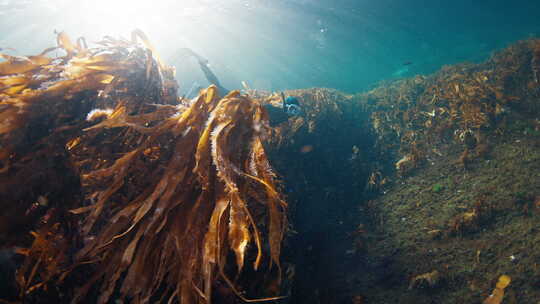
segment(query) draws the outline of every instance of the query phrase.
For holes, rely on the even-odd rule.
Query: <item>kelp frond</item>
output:
[[[52,230],[57,231],[66,252],[79,248],[71,259],[65,259],[68,253],[37,249],[48,246],[30,246],[24,269],[19,276],[20,287],[24,294],[70,276],[77,268],[90,266],[93,276],[74,291],[73,302],[82,302],[90,290],[99,289],[98,303],[107,303],[114,296],[128,299],[134,303],[144,303],[159,299],[184,303],[210,303],[216,281],[224,282],[241,298],[248,301],[237,282],[245,271],[247,261],[253,262],[251,272],[256,271],[265,259],[280,273],[280,250],[286,224],[286,205],[276,188],[277,181],[261,144],[268,126],[267,114],[258,102],[235,91],[220,99],[214,85],[205,90],[188,105],[176,96],[172,70],[162,63],[143,32],[135,31],[131,41],[104,38],[99,47],[88,48],[83,39],[74,44],[64,32],[58,34],[58,47],[66,52],[65,56],[54,58],[43,57],[9,58],[0,67],[0,128],[2,169],[0,183],[24,168],[24,160],[38,153],[60,155],[71,164],[69,169],[80,177],[80,194],[85,199],[67,206],[58,206],[58,213],[69,212],[55,218],[60,226],[46,225],[33,244],[45,244]],[[84,241],[71,243],[61,237],[63,217],[76,219],[79,223],[78,239]],[[19,136],[33,132],[31,128],[45,118],[50,125],[49,130],[36,138]],[[35,275],[44,259],[55,260],[62,261],[44,277]],[[27,171],[40,170],[42,163]],[[144,46],[137,43],[137,37],[142,39]],[[28,184],[29,191],[37,185]],[[273,300],[277,297],[256,300]]]
[[[170,296],[178,296],[185,304],[198,297],[210,301],[212,283],[227,271],[227,250],[232,250],[236,256],[236,272],[242,271],[248,245],[255,241],[256,253],[254,268],[258,267],[263,256],[262,235],[257,225],[265,219],[253,217],[251,209],[267,206],[270,230],[266,232],[272,261],[279,266],[279,253],[285,219],[285,206],[275,189],[274,175],[270,170],[258,133],[252,126],[266,123],[260,116],[253,114],[261,110],[258,103],[238,94],[233,94],[221,100],[213,93],[215,86],[203,92],[184,115],[167,119],[144,138],[139,148],[121,156],[111,167],[92,172],[86,179],[110,180],[108,188],[99,192],[97,204],[73,212],[88,211],[83,231],[89,234],[110,198],[127,186],[124,182],[129,175],[132,183],[150,183],[136,193],[132,193],[133,199],[122,202],[123,207],[114,214],[95,240],[87,244],[78,257],[79,261],[91,260],[99,256],[108,256],[102,267],[107,270],[96,275],[104,279],[101,302],[106,302],[117,284],[121,284],[121,290],[125,295],[146,301],[162,287],[161,282],[169,286],[178,286]],[[146,157],[140,152],[148,147],[163,149],[164,142],[171,143],[169,152],[161,154],[158,161],[164,165],[141,169],[139,163]],[[249,178],[250,156],[255,164],[257,177]],[[134,288],[142,282],[148,282],[147,288]],[[104,129],[113,116],[99,124]],[[194,286],[204,294],[203,298],[194,291]],[[130,118],[125,117],[124,124],[129,127],[133,124],[127,122]],[[121,283],[122,273],[128,274]],[[156,253],[155,248],[161,248],[161,253]],[[266,195],[250,195],[262,192]],[[93,284],[97,277],[87,283]]]

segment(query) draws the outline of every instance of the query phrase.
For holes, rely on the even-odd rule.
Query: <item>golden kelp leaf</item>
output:
[[[219,224],[226,209],[230,204],[228,198],[223,197],[218,199],[213,210],[210,220],[208,224],[208,230],[205,236],[203,258],[206,271],[204,271],[205,275],[210,275],[211,272],[209,267],[212,267],[211,264],[217,264],[218,250],[220,246],[218,239],[219,231]]]
[[[505,275],[501,275],[496,285],[496,288],[503,289],[504,289],[510,284],[511,280],[511,278],[509,276]]]
[[[485,304],[501,304],[504,297],[504,289],[495,288],[492,292],[482,303]]]
[[[510,284],[511,280],[510,277],[506,275],[501,275],[498,280],[496,287],[492,292],[483,302],[483,304],[501,304],[505,294],[504,289]]]
[[[268,236],[270,247],[271,260],[280,270],[280,260],[281,242],[283,238],[284,230],[286,226],[285,222],[286,218],[280,209],[286,207],[286,203],[281,200],[278,193],[272,185],[274,181],[275,175],[272,171],[269,163],[264,152],[262,142],[257,138],[252,145],[252,149],[255,171],[258,177],[253,176],[252,178],[258,181],[265,186],[268,197],[266,201],[269,215],[269,227]]]
[[[6,62],[0,62],[0,76],[23,73],[36,69],[39,66],[35,64],[32,61],[25,57],[16,57],[0,54],[0,57],[8,58]]]
[[[38,152],[27,153],[23,157],[40,161],[43,155],[68,155],[73,174],[78,174],[85,199],[76,206],[65,207],[75,219],[67,225],[78,240],[84,240],[83,249],[77,241],[73,263],[62,269],[61,253],[43,259],[29,253],[28,266],[20,277],[21,286],[30,291],[47,288],[50,275],[57,273],[61,281],[70,279],[68,273],[77,270],[79,265],[93,264],[88,270],[94,273],[74,292],[73,302],[84,301],[86,294],[94,287],[99,294],[98,303],[107,303],[113,297],[146,304],[151,299],[182,303],[210,303],[216,280],[224,280],[240,298],[245,299],[228,277],[245,275],[242,269],[253,262],[253,268],[257,270],[265,259],[279,265],[280,242],[284,232],[286,205],[277,194],[275,177],[266,158],[260,139],[267,124],[263,109],[259,103],[235,91],[220,100],[216,86],[203,90],[197,99],[181,108],[176,106],[174,92],[165,94],[167,82],[173,82],[171,69],[162,65],[145,35],[136,30],[132,40],[105,38],[98,49],[88,48],[80,40],[75,46],[64,32],[57,35],[58,45],[68,53],[66,57],[52,61],[43,54],[19,62],[10,58],[3,67],[9,74],[3,83],[0,107],[0,133],[7,138],[29,138],[25,126],[36,125],[36,120],[45,116],[55,118],[51,122],[53,132],[31,144]],[[19,160],[15,150],[3,153],[2,165],[30,167]],[[65,234],[59,233],[57,238],[45,238],[44,247],[51,248],[51,240],[59,241]],[[233,251],[236,257],[236,265],[227,258]],[[247,250],[252,239],[258,250]],[[135,42],[138,38],[142,39],[146,49]],[[103,120],[92,126],[86,127],[98,118]],[[93,106],[104,109],[88,113]],[[269,230],[257,228],[267,226],[265,222],[270,222]],[[46,112],[35,115],[36,108]],[[24,75],[11,75],[21,70]],[[271,243],[263,247],[263,241]]]
[[[69,150],[73,149],[76,146],[80,143],[80,137],[76,137],[78,138],[75,138],[69,141],[66,145],[66,149]]]
[[[44,55],[38,55],[36,56],[28,56],[28,59],[34,64],[40,66],[50,64],[52,61],[52,59]],[[52,48],[55,49],[57,48]]]
[[[212,85],[206,91],[206,96],[205,100],[207,104],[212,102],[213,101],[217,93],[217,89],[216,86]]]
[[[195,156],[195,163],[194,172],[197,173],[202,182],[202,186],[205,187],[208,185],[209,181],[207,173],[207,169],[211,163],[211,159],[210,152],[211,154],[210,139],[211,134],[214,130],[214,122],[211,117],[207,123],[207,124],[198,141]]]
[[[26,84],[21,84],[23,85],[12,85],[6,88],[2,89],[2,92],[8,95],[14,95],[19,93],[23,91],[27,86]]]
[[[22,76],[17,75],[17,76],[0,77],[0,92],[3,92],[4,88],[6,88],[14,86],[23,84],[27,84],[30,80],[25,76],[20,75]]]
[[[236,256],[238,270],[239,272],[243,269],[246,247],[250,240],[250,235],[248,227],[248,219],[245,210],[244,202],[240,198],[237,193],[231,193],[231,199],[229,217],[229,240],[231,249],[235,252]]]
[[[72,43],[71,39],[69,37],[65,32],[62,31],[57,34],[57,42],[58,46],[62,48],[68,53],[68,57],[71,57],[78,49],[76,45]]]
[[[127,119],[127,115],[125,106],[120,106],[115,109],[112,114],[109,115],[108,118],[100,123],[88,128],[84,129],[84,131],[89,131],[94,129],[105,128],[111,128],[124,126],[128,125]]]

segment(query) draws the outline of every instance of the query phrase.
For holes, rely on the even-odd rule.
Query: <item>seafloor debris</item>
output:
[[[365,189],[369,191],[378,191],[382,189],[383,187],[389,183],[389,181],[387,177],[383,177],[382,173],[378,170],[374,170],[370,175]]]
[[[407,154],[398,161],[396,162],[395,166],[397,171],[400,172],[404,171],[405,169],[406,168],[410,166],[412,169],[412,165],[408,165],[413,163],[412,162],[413,158],[411,154]]]
[[[440,280],[441,276],[440,272],[437,270],[433,270],[433,271],[419,275],[416,276],[411,279],[409,285],[408,289],[410,290],[414,288],[427,287],[433,287],[437,285]]]
[[[423,157],[422,152],[421,153],[415,142],[411,147],[411,152],[402,157],[400,160],[395,163],[395,167],[397,172],[399,176],[404,176],[408,173],[414,169],[418,167]]]
[[[38,56],[16,57],[1,55],[7,60],[0,64],[0,205],[4,211],[0,217],[0,245],[27,247],[23,264],[17,274],[21,300],[31,300],[34,294],[69,297],[73,302],[90,301],[88,294],[98,294],[97,303],[106,303],[113,298],[129,298],[132,303],[145,303],[151,300],[187,303],[210,303],[212,296],[226,290],[245,300],[248,295],[266,296],[268,292],[262,279],[254,286],[245,278],[263,265],[269,265],[265,277],[279,287],[281,277],[280,260],[281,243],[286,227],[286,205],[276,187],[277,182],[262,145],[268,126],[266,113],[260,103],[235,91],[221,98],[212,85],[191,102],[177,97],[173,69],[164,65],[143,33],[135,30],[131,41],[106,37],[96,47],[88,48],[81,38],[75,45],[65,33],[58,33],[58,47],[66,53],[59,57],[47,57],[48,49]],[[42,202],[45,192],[47,200],[41,211],[24,216],[35,201]],[[87,280],[75,279],[84,272]],[[213,292],[213,286],[223,286]]]
[[[492,209],[493,209],[489,202],[487,202],[485,197],[481,196],[475,200],[475,202],[473,207],[466,211],[457,215],[449,221],[447,230],[446,231],[447,235],[461,235],[466,232],[472,232],[477,231],[480,227],[482,222],[486,221],[491,217]]]

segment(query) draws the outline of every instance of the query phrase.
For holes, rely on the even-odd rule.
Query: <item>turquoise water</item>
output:
[[[11,47],[21,54],[35,53],[54,44],[54,30],[64,30],[74,37],[84,36],[93,41],[106,34],[127,36],[134,27],[145,31],[160,51],[166,62],[177,67],[181,90],[188,90],[194,82],[204,86],[208,84],[195,61],[178,54],[177,49],[188,47],[207,59],[224,86],[231,89],[240,87],[242,79],[255,89],[276,90],[310,87],[329,87],[348,92],[364,91],[380,80],[433,72],[443,65],[466,61],[481,61],[497,50],[515,41],[540,34],[540,1],[525,0],[509,1],[455,1],[385,0],[375,1],[359,0],[323,1],[301,0],[285,1],[239,0],[223,1],[134,1],[0,0],[0,47]]]

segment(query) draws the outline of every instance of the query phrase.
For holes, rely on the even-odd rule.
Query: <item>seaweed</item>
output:
[[[287,205],[278,191],[279,182],[268,161],[262,142],[269,130],[267,114],[260,102],[234,91],[220,98],[214,85],[200,92],[198,97],[190,101],[177,97],[173,69],[164,65],[143,32],[135,30],[130,41],[106,37],[96,47],[88,48],[83,38],[73,43],[64,31],[57,34],[57,47],[66,54],[55,58],[44,56],[50,49],[39,55],[18,58],[2,55],[8,60],[1,65],[0,116],[1,206],[10,209],[14,200],[19,202],[19,213],[10,215],[25,220],[30,229],[38,229],[31,244],[26,237],[12,243],[26,248],[24,261],[17,278],[22,299],[30,297],[38,290],[51,293],[58,288],[68,289],[72,302],[82,302],[91,290],[99,290],[98,303],[107,303],[112,297],[130,299],[134,304],[158,300],[185,303],[212,303],[213,287],[222,282],[244,301],[251,301],[238,284],[248,260],[256,272],[265,263],[279,284],[281,277],[280,252],[287,222]],[[62,174],[64,169],[77,177],[73,195],[59,199],[65,192],[57,191],[50,199],[55,216],[46,215],[28,219],[23,215],[31,208],[36,193],[69,186],[66,179],[49,180],[54,174]],[[83,284],[63,284],[82,271],[88,271],[92,276]],[[24,183],[24,179],[36,173],[48,181],[43,184],[33,181]],[[49,166],[46,157],[56,156],[66,167]],[[12,193],[7,185],[24,185],[24,193]],[[6,224],[0,232],[4,246],[11,224]],[[266,294],[265,288],[258,286],[254,290]],[[258,300],[275,300],[281,297],[266,297]],[[36,127],[46,125],[46,129],[36,131]],[[229,252],[235,253],[232,261]]]
[[[365,93],[358,94],[352,98],[360,107],[367,108],[371,113],[372,130],[378,135],[378,148],[392,151],[396,160],[406,156],[414,145],[422,149],[426,156],[433,155],[432,147],[453,141],[463,143],[471,150],[475,148],[469,140],[472,136],[501,136],[510,119],[534,121],[533,113],[538,112],[537,97],[537,72],[539,68],[539,40],[532,39],[521,42],[495,54],[487,62],[480,64],[465,63],[452,66],[445,66],[438,72],[429,76],[419,76],[382,83],[377,88]],[[481,159],[487,154],[487,146],[481,146],[476,153]],[[528,82],[527,86],[519,85]],[[527,122],[527,125],[535,124]]]

